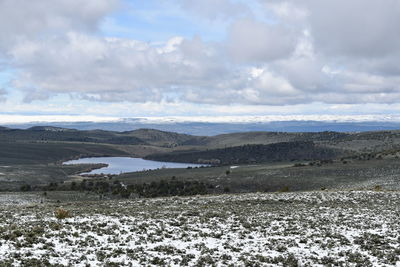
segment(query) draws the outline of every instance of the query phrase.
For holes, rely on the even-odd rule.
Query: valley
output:
[[[102,183],[102,194],[120,189],[119,183],[129,186],[134,194],[136,185],[155,182],[185,181],[208,184],[206,193],[247,192],[273,192],[281,190],[300,191],[309,190],[355,188],[371,188],[378,185],[389,188],[398,188],[399,163],[397,159],[400,154],[400,131],[348,133],[329,132],[309,133],[262,132],[248,132],[208,136],[197,136],[147,129],[143,129],[125,132],[95,131],[83,131],[55,127],[37,126],[25,130],[4,128],[0,128],[0,185],[2,191],[18,191],[22,188],[37,191],[50,190],[76,190],[83,181],[89,179],[91,184]],[[160,161],[211,164],[206,168],[166,169],[126,173],[119,175],[95,175],[91,178],[78,175],[101,165],[86,164],[65,166],[61,162],[86,157],[135,157]],[[99,190],[93,185],[93,191]],[[104,183],[109,184],[106,190]]]
[[[36,127],[26,130],[0,128],[0,218],[0,266],[141,266],[208,266],[217,264],[263,266],[326,266],[332,264],[343,266],[391,266],[400,263],[398,208],[400,185],[400,131],[349,133],[324,132],[312,133],[247,132],[213,136],[196,136],[145,129],[127,132],[83,131],[49,127]],[[93,164],[62,165],[64,161],[89,157],[134,157],[172,162],[207,163],[211,166],[148,170],[117,174],[81,174],[108,165],[99,163]]]

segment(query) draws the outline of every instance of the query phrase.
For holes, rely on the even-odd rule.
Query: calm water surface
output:
[[[103,168],[92,170],[91,172],[83,173],[81,174],[117,174],[129,172],[134,172],[146,170],[151,170],[163,168],[177,168],[198,167],[206,165],[196,164],[180,163],[162,162],[147,160],[141,158],[119,157],[94,157],[90,158],[84,158],[76,160],[72,160],[62,163],[67,165],[74,164],[97,164],[99,163],[108,164],[108,166]]]

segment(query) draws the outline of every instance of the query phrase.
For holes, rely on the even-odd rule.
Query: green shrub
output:
[[[375,191],[382,191],[382,186],[380,185],[376,185],[374,188]]]

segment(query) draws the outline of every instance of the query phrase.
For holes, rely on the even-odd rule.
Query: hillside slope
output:
[[[192,143],[196,143],[196,139],[202,139],[202,137],[193,136],[185,134],[181,134],[172,132],[161,131],[152,129],[138,129],[138,130],[123,132],[120,134],[124,136],[134,137],[140,140],[145,143],[157,146],[174,147],[185,145],[191,145]]]
[[[123,133],[97,130],[87,131],[80,131],[72,129],[59,128],[55,127],[39,126],[41,127],[33,127],[25,130],[17,129],[5,129],[0,132],[0,142],[16,142],[21,141],[25,142],[34,141],[53,141],[74,142],[97,143],[120,144],[128,144],[132,145],[139,144],[145,144],[147,143],[136,137],[122,134]]]
[[[259,163],[279,161],[304,160],[311,160],[316,159],[321,160],[332,159],[344,154],[343,151],[322,147],[312,142],[303,142],[298,141],[294,142],[287,142],[264,145],[248,145],[202,151],[188,151],[149,155],[145,158],[160,161],[182,162],[195,163],[209,163],[215,165],[241,164],[252,163]]]
[[[122,149],[118,149],[118,147],[105,144],[90,144],[68,143],[26,143],[20,142],[8,143],[0,142],[0,164],[8,165],[19,164],[33,164],[54,163],[58,161],[62,161],[74,158],[93,156],[128,156],[130,154]]]

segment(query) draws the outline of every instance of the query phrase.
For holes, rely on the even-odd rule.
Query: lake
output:
[[[178,168],[197,167],[206,166],[208,165],[196,164],[182,163],[162,162],[147,160],[141,158],[119,157],[93,157],[89,158],[83,158],[76,160],[72,160],[62,163],[67,165],[74,164],[97,164],[101,163],[109,165],[108,166],[85,173],[80,174],[119,174],[129,172],[135,172],[147,170],[152,170],[164,168]]]

